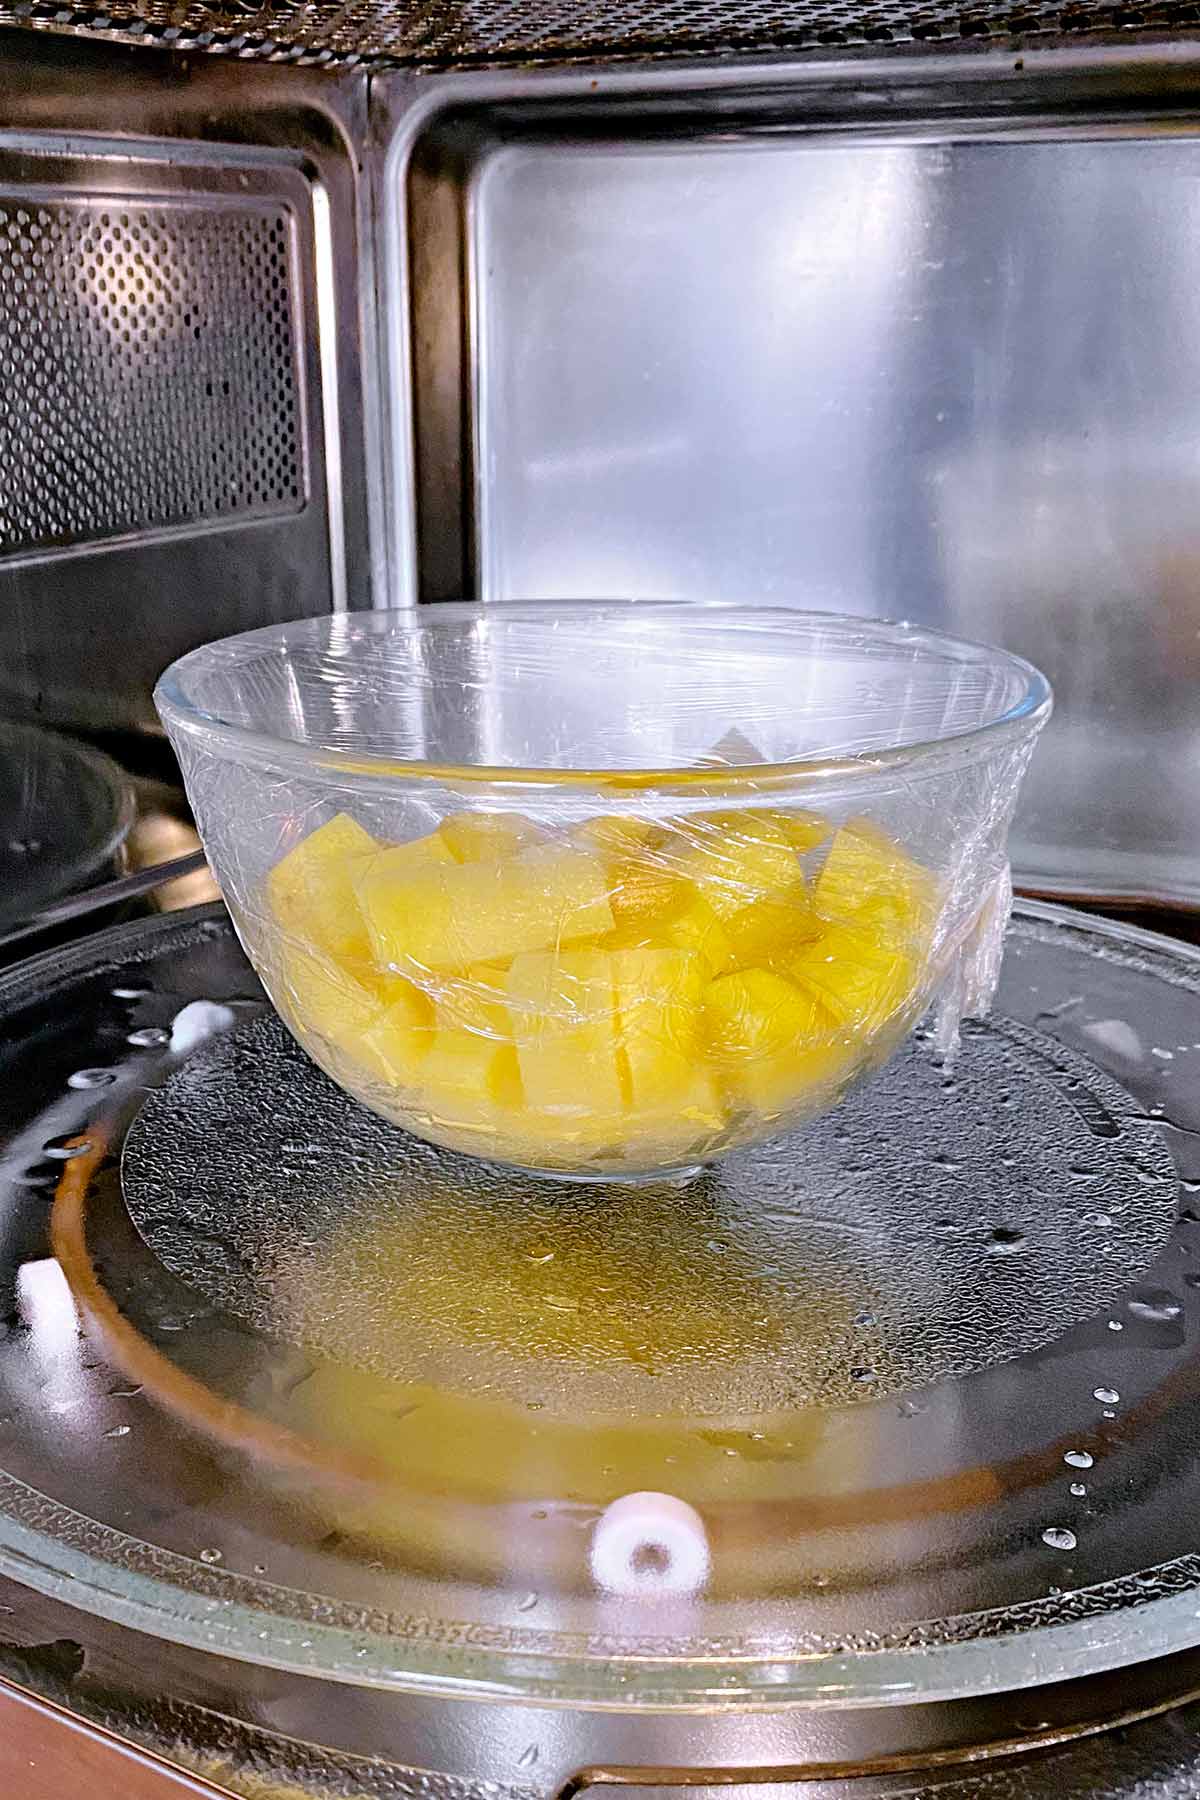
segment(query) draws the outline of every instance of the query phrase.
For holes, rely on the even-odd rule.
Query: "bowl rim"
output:
[[[165,669],[154,688],[154,702],[168,731],[182,731],[228,759],[297,774],[335,774],[349,782],[405,779],[452,785],[691,791],[734,788],[820,783],[868,772],[890,772],[919,762],[928,769],[990,753],[1003,738],[1033,738],[1053,711],[1052,685],[1036,666],[1013,652],[904,619],[896,620],[810,608],[716,601],[608,599],[451,602],[314,615],[233,635],[188,651]],[[292,739],[235,723],[203,710],[188,696],[185,685],[189,672],[218,658],[253,657],[327,634],[340,622],[405,621],[424,630],[436,624],[566,612],[600,618],[637,613],[647,617],[680,611],[731,616],[786,625],[840,623],[881,644],[905,643],[950,653],[965,666],[991,664],[1021,677],[1022,693],[1002,713],[962,732],[911,741],[870,752],[731,765],[564,768],[477,763],[461,764],[410,759]]]

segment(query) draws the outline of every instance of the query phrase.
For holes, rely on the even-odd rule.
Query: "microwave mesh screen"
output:
[[[213,205],[60,197],[8,191],[0,201],[0,552],[12,557],[112,539],[300,510],[305,501],[305,465],[289,210],[277,204]]]
[[[464,67],[508,64],[524,61],[814,50],[865,45],[971,42],[991,38],[1052,38],[1193,28],[1200,12],[1194,0],[1134,0],[1122,5],[1095,0],[817,0],[272,0],[223,0],[93,0],[67,7],[54,0],[9,0],[0,6],[0,21],[130,37],[254,58]]]

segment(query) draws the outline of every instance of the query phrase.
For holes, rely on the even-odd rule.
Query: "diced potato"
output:
[[[576,849],[547,844],[502,861],[419,867],[412,872],[389,861],[388,851],[366,863],[357,888],[374,952],[380,964],[416,971],[461,968],[602,935],[614,925],[601,858]]]
[[[786,900],[804,893],[804,876],[795,851],[779,825],[769,816],[720,813],[690,818],[680,828],[688,843],[678,856],[678,868],[693,881],[722,921],[762,899]]]
[[[725,1120],[719,1091],[706,1062],[703,1009],[706,967],[696,952],[665,948],[641,948],[618,952],[613,959],[618,1022],[619,1068],[627,1093],[629,1142],[662,1151],[666,1142],[682,1148],[716,1132]]]
[[[569,1120],[612,1121],[612,1142],[620,1143],[622,1097],[618,1081],[613,957],[601,949],[525,952],[514,959],[507,981],[510,1020],[527,1108]]]
[[[645,856],[621,859],[611,864],[609,871],[609,897],[614,917],[618,925],[643,922],[650,923],[688,898],[690,885],[682,875]]]
[[[352,1053],[384,1008],[377,990],[330,959],[286,941],[278,949],[279,982],[276,991],[282,1012],[301,1030],[315,1033],[339,1049]]]
[[[464,812],[447,817],[438,828],[437,835],[445,845],[454,861],[461,863],[489,861],[516,854],[537,841],[542,834],[535,822],[519,814],[484,812]]]
[[[401,977],[393,977],[381,984],[382,1008],[361,1036],[362,1059],[392,1085],[414,1085],[421,1077],[421,1065],[433,1044],[434,1007],[425,994]]]
[[[802,854],[815,848],[828,838],[833,828],[831,821],[821,814],[800,809],[785,811],[775,811],[770,814],[772,820],[784,834],[793,849]]]
[[[736,966],[744,968],[787,966],[802,948],[820,935],[824,923],[807,902],[807,894],[799,893],[793,901],[767,899],[758,901],[730,917],[724,925]]]
[[[310,835],[270,873],[267,895],[281,930],[272,989],[286,1018],[351,1086],[355,1071],[395,1094],[394,1113],[443,1143],[542,1169],[619,1163],[630,1170],[702,1157],[714,1141],[728,1141],[729,1116],[775,1118],[831,1099],[914,1000],[938,892],[932,877],[873,826],[857,823],[837,831],[812,894],[799,861],[830,829],[816,814],[713,812],[665,827],[622,817],[598,818],[553,841],[521,815],[462,812],[419,840],[384,848],[345,814]]]
[[[925,935],[932,912],[936,889],[932,875],[904,853],[890,838],[866,821],[856,821],[837,830],[815,884],[814,900],[817,910],[829,919],[853,921],[866,904],[883,903],[915,940]]]
[[[706,1021],[714,1058],[723,1069],[730,1096],[734,1103],[768,1116],[788,1110],[819,1093],[833,1090],[854,1064],[855,1050],[852,1042],[838,1031],[837,1020],[812,993],[805,992],[776,972],[760,968],[730,973],[709,984],[705,997]]]
[[[420,1068],[422,1100],[433,1121],[451,1131],[467,1135],[501,1133],[522,1102],[515,1054],[511,1045],[472,1032],[460,1026],[439,1023]],[[481,1152],[487,1154],[487,1144],[480,1143]]]
[[[653,937],[665,946],[694,952],[700,957],[710,977],[715,977],[734,967],[736,958],[727,928],[704,895],[691,888],[682,899],[665,917],[655,922]]]
[[[664,836],[662,828],[655,822],[625,815],[599,815],[579,825],[576,836],[584,841],[588,848],[597,848],[610,855],[636,854],[656,845]]]
[[[280,984],[277,994],[281,1010],[301,1035],[315,1034],[339,1054],[387,1085],[411,1082],[414,1068],[428,1045],[433,1014],[432,1006],[410,983],[399,977],[358,976],[336,962],[287,943],[279,954]]]
[[[912,957],[869,930],[849,925],[831,925],[791,963],[791,976],[844,1026],[877,1028],[909,1000],[916,983],[916,970]]]
[[[368,936],[356,894],[355,877],[365,860],[380,851],[376,840],[349,815],[342,813],[311,833],[282,858],[267,876],[267,893],[272,912],[285,934],[343,963],[368,962],[370,955]]]
[[[461,1026],[480,1035],[506,1041],[510,1040],[512,1028],[507,1003],[507,968],[501,964],[477,964],[463,971],[442,975],[425,983],[427,993],[431,989],[436,1000],[439,1018],[444,1022]]]
[[[628,1103],[634,1110],[668,1101],[688,1086],[691,1072],[703,1053],[702,1012],[705,972],[698,954],[678,949],[646,947],[619,951],[611,959],[617,1011],[618,1040],[628,1084]]]

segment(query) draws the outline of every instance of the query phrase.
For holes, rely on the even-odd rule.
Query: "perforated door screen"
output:
[[[1072,38],[1112,33],[1186,32],[1200,23],[1200,6],[1193,0],[1150,0],[1143,4],[1113,4],[1100,0],[964,0],[736,0],[317,0],[261,5],[249,0],[206,5],[202,0],[99,0],[68,7],[51,0],[13,0],[0,6],[0,23],[35,24],[146,40],[240,56],[290,61],[458,66],[506,65],[527,61],[836,49],[875,45],[970,43],[993,38]]]
[[[281,205],[208,205],[6,195],[0,190],[0,543],[7,555],[226,520],[295,511],[304,503],[304,461],[290,277],[290,214]]]

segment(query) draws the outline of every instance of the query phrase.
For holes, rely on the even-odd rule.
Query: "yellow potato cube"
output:
[[[750,905],[764,899],[788,900],[804,893],[804,877],[796,852],[777,823],[770,816],[726,812],[693,817],[679,826],[687,842],[677,858],[679,868],[697,887],[723,922]]]
[[[388,1083],[395,1085],[413,1085],[420,1079],[422,1063],[433,1044],[434,1008],[426,995],[401,977],[391,977],[381,984],[382,1008],[361,1035],[362,1061]]]
[[[802,854],[815,848],[829,837],[833,828],[830,820],[818,813],[801,809],[785,811],[774,811],[769,816],[784,834],[793,849]]]
[[[645,856],[641,858],[625,858],[609,865],[609,897],[614,917],[618,925],[645,923],[652,924],[655,919],[686,900],[690,887],[683,876]]]
[[[857,1054],[853,1042],[838,1030],[837,1021],[814,994],[806,992],[776,972],[759,968],[733,972],[710,983],[705,996],[706,1021],[714,1059],[723,1071],[732,1101],[769,1117],[834,1089],[853,1066]]]
[[[517,853],[537,841],[542,834],[535,822],[519,814],[484,812],[464,812],[447,817],[438,828],[437,834],[455,862],[466,863],[494,860]]]
[[[804,946],[819,936],[824,924],[808,903],[806,894],[801,892],[791,901],[759,900],[726,920],[725,929],[736,966],[744,968],[786,966]]]
[[[511,1024],[507,1003],[507,967],[501,964],[477,964],[465,970],[428,978],[422,985],[436,1002],[439,1020],[444,1023],[458,1025],[479,1035],[503,1041],[511,1040]]]
[[[479,1151],[486,1155],[490,1148],[483,1135],[501,1131],[520,1104],[520,1087],[513,1047],[457,1026],[439,1023],[419,1071],[422,1101],[433,1123],[468,1136],[480,1136]]]
[[[671,948],[645,947],[617,951],[611,960],[617,1011],[617,1036],[628,1085],[628,1104],[635,1109],[668,1103],[690,1083],[690,1074],[702,1056],[702,1005],[706,974],[697,954]]]
[[[368,962],[371,948],[355,889],[356,872],[380,849],[375,839],[349,815],[342,813],[307,836],[273,867],[267,876],[267,894],[273,916],[286,934],[316,950],[347,963]]]
[[[280,980],[274,994],[282,1013],[302,1037],[312,1033],[344,1058],[388,1085],[412,1080],[412,1071],[428,1044],[434,1010],[422,994],[401,977],[358,976],[336,962],[291,945],[284,945],[279,957]]]
[[[815,884],[814,904],[827,919],[854,921],[864,905],[884,904],[915,939],[924,936],[932,917],[937,887],[931,874],[905,854],[891,839],[868,822],[859,820],[837,830]]]
[[[790,967],[791,976],[845,1027],[877,1029],[910,999],[915,988],[917,972],[912,957],[869,930],[847,925],[831,925],[796,957]]]
[[[716,1132],[725,1120],[718,1088],[706,1064],[703,1005],[707,970],[699,954],[677,949],[648,947],[621,951],[613,956],[618,1026],[618,1065],[629,1108],[627,1144],[660,1151],[670,1142],[684,1147]]]
[[[699,956],[710,977],[715,977],[734,967],[737,960],[727,928],[703,894],[692,888],[666,916],[653,921],[653,938],[668,947],[694,952]]]
[[[286,941],[278,950],[278,982],[271,985],[281,1011],[298,1029],[316,1034],[338,1048],[352,1053],[383,1008],[375,987],[363,981],[332,960]]]
[[[389,861],[388,851],[366,863],[357,888],[375,956],[380,964],[418,971],[459,968],[604,935],[613,925],[604,867],[599,857],[576,849],[546,844],[502,861],[426,866],[410,871]]]
[[[557,1116],[565,1123],[589,1121],[589,1129],[609,1133],[607,1141],[620,1142],[622,1097],[618,1080],[613,958],[601,949],[568,949],[520,954],[515,958],[507,979],[509,1014],[527,1108]]]
[[[607,854],[618,856],[636,853],[654,846],[664,835],[661,827],[652,821],[626,815],[601,815],[585,822],[579,827],[576,835],[583,840],[587,848],[597,848]]]

